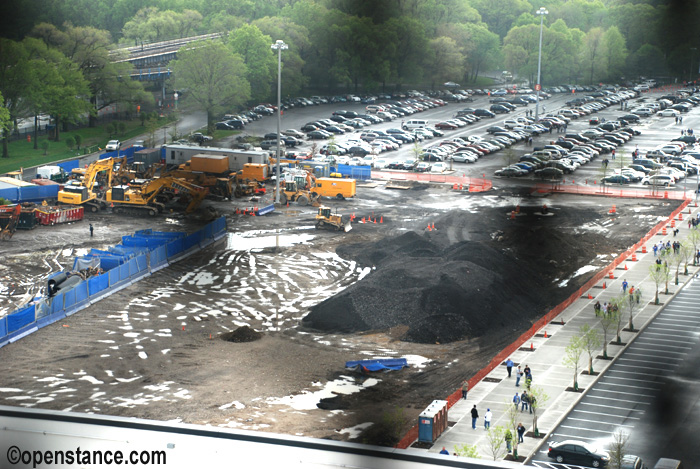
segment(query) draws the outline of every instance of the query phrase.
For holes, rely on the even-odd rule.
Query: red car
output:
[[[443,130],[453,130],[457,129],[457,126],[453,124],[446,122],[441,122],[436,124],[435,123],[435,128]]]

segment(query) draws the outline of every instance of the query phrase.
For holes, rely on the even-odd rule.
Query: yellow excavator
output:
[[[179,168],[163,173],[161,177],[172,177],[186,180],[190,183],[197,186],[203,187],[208,189],[208,195],[215,199],[232,199],[234,192],[233,182],[231,178],[223,177],[218,177],[215,175]]]
[[[326,206],[320,206],[316,218],[316,229],[331,229],[348,232],[352,229],[350,218],[346,215],[342,216],[337,214],[333,214],[331,208]]]
[[[66,184],[62,190],[58,192],[58,200],[59,204],[80,205],[94,212],[106,207],[104,199],[104,192],[111,186],[114,168],[114,166],[120,158],[107,158],[95,162],[89,165],[85,170],[82,180],[73,179],[72,184]]]
[[[186,205],[185,212],[190,213],[198,207],[207,195],[207,189],[190,183],[182,179],[170,177],[161,177],[146,181],[139,185],[134,184],[126,186],[122,185],[110,188],[105,195],[107,204],[111,206],[115,214],[130,214],[154,216],[164,211],[167,204],[176,200],[181,203]]]

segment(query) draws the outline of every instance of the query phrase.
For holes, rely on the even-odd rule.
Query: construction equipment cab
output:
[[[66,185],[63,190],[58,192],[58,202],[63,204],[80,205],[85,206],[93,212],[106,207],[103,197],[104,191],[110,187],[112,182],[113,170],[115,163],[122,158],[107,158],[95,162],[91,164],[85,169],[85,173],[81,181],[73,180],[74,184]]]

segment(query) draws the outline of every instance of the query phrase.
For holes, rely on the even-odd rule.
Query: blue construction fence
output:
[[[336,172],[341,174],[346,177],[358,180],[367,180],[371,179],[371,166],[355,166],[338,164],[336,168],[331,168],[331,172]]]
[[[41,328],[64,318],[111,294],[172,263],[202,249],[225,235],[227,229],[225,217],[221,217],[195,232],[188,235],[182,232],[162,232],[150,230],[141,230],[131,235],[122,237],[121,243],[106,250],[92,249],[88,254],[74,258],[73,270],[53,273],[47,279],[44,296],[36,299],[29,305],[0,318],[0,347],[17,340]],[[79,272],[95,272],[98,267],[103,273],[83,279]]]

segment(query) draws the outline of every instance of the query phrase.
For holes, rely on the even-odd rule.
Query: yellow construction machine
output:
[[[315,177],[310,173],[304,170],[296,170],[284,174],[284,180],[280,181],[280,204],[285,205],[289,202],[296,202],[301,205],[306,205],[319,206],[319,200],[320,196],[312,191],[314,185]]]
[[[194,185],[208,189],[208,194],[210,198],[222,200],[223,199],[232,199],[234,192],[233,182],[231,178],[225,177],[221,177],[203,172],[197,171],[192,171],[181,166],[181,168],[172,170],[162,174],[162,177],[170,177],[183,179]]]
[[[333,214],[331,208],[326,206],[320,206],[316,217],[316,229],[331,229],[348,232],[352,229],[350,218],[346,215]]]
[[[111,206],[115,214],[132,214],[154,216],[165,210],[166,205],[176,201],[185,206],[185,212],[190,213],[198,207],[207,195],[207,189],[190,183],[182,179],[170,177],[162,177],[146,181],[139,185],[134,184],[126,186],[122,185],[110,188],[106,193],[106,202]]]
[[[85,170],[82,180],[74,179],[70,184],[66,184],[62,190],[58,192],[58,202],[62,204],[79,205],[94,212],[106,207],[104,200],[104,191],[111,187],[114,168],[114,166],[120,158],[107,158],[95,162],[89,165]]]
[[[15,205],[0,205],[0,240],[9,240],[16,230],[21,212],[21,205],[17,204]]]

